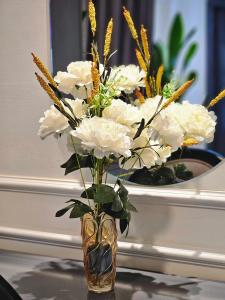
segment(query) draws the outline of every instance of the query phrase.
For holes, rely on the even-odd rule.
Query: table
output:
[[[176,300],[215,300],[225,300],[225,283],[221,282],[209,281],[155,273],[122,268],[118,268],[115,291],[108,294],[100,295],[88,293],[86,288],[82,262],[68,259],[62,259],[24,254],[14,252],[0,251],[0,273],[14,288],[23,300],[118,300]]]

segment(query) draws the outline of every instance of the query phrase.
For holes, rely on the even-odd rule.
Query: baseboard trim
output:
[[[127,186],[130,194],[131,200],[140,204],[149,205],[161,205],[174,206],[191,207],[211,209],[225,210],[225,192],[196,191],[189,189],[179,189],[166,187],[154,188],[136,185]],[[43,178],[23,177],[18,177],[0,176],[0,191],[16,192],[38,194],[55,195],[59,195],[71,197],[79,197],[83,189],[83,188],[79,182],[68,181],[64,180],[51,180]]]

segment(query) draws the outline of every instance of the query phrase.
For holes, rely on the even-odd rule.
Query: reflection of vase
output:
[[[83,242],[84,266],[88,288],[88,290],[97,293],[107,292],[113,290],[115,281],[116,269],[116,261],[117,239],[117,233],[116,228],[115,219],[103,213],[96,218],[95,218],[90,214],[85,214],[81,220],[81,231]]]

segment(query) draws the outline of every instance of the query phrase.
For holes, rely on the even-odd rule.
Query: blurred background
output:
[[[225,62],[224,54],[225,40],[225,33],[223,29],[225,24],[225,0],[219,0],[146,0],[139,1],[131,0],[116,0],[112,1],[96,0],[97,17],[99,50],[101,54],[104,41],[105,29],[110,18],[114,18],[113,50],[118,50],[111,60],[112,65],[136,63],[134,52],[135,46],[122,16],[122,7],[126,6],[130,11],[138,29],[142,23],[147,28],[151,42],[153,61],[153,67],[155,71],[162,62],[165,68],[164,81],[174,79],[181,83],[188,79],[195,77],[197,82],[186,94],[184,98],[194,103],[206,103],[225,87],[225,74],[224,70]],[[59,70],[65,70],[70,61],[88,59],[90,46],[90,36],[87,17],[87,0],[78,1],[74,0],[51,0],[50,5],[53,73]],[[218,122],[215,140],[209,147],[225,155],[225,146],[223,139],[225,132],[225,102],[221,102],[215,109],[218,117]]]

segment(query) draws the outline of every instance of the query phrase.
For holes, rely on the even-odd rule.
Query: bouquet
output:
[[[216,123],[216,116],[210,109],[225,96],[225,91],[221,92],[216,98],[211,101],[207,108],[201,105],[192,104],[187,101],[180,103],[176,102],[192,84],[193,80],[188,81],[178,88],[173,80],[162,86],[163,66],[156,70],[152,70],[151,64],[152,58],[150,52],[147,31],[142,24],[139,34],[128,10],[124,8],[123,13],[132,36],[136,43],[137,48],[135,49],[138,65],[125,65],[110,67],[110,57],[117,54],[111,51],[111,43],[113,31],[113,19],[109,20],[105,35],[104,54],[99,53],[96,41],[96,27],[95,8],[93,2],[89,0],[89,18],[93,39],[90,51],[90,60],[71,62],[68,66],[66,72],[59,71],[54,79],[36,54],[32,54],[35,63],[43,75],[36,74],[37,80],[50,97],[53,103],[40,120],[39,136],[44,139],[51,134],[58,138],[62,135],[66,136],[68,150],[72,155],[61,167],[65,169],[65,174],[79,170],[81,174],[84,190],[80,196],[85,200],[77,199],[71,199],[66,207],[57,212],[55,216],[59,217],[70,211],[70,218],[81,218],[84,253],[84,259],[89,289],[95,291],[104,291],[112,289],[115,275],[115,262],[116,240],[115,219],[119,219],[120,232],[127,234],[132,213],[137,211],[129,199],[128,191],[122,182],[123,174],[116,179],[114,186],[107,184],[107,174],[110,167],[116,161],[126,174],[132,170],[145,168],[149,169],[161,167],[174,151],[185,146],[212,142],[214,135]],[[92,178],[92,182],[89,186],[85,181],[82,168],[89,168]]]

